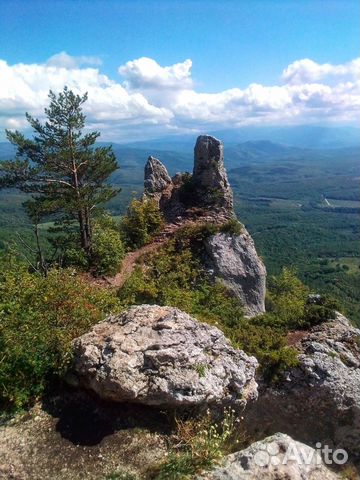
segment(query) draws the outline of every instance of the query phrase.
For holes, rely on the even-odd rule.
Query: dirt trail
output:
[[[122,263],[121,271],[113,277],[104,277],[103,279],[95,281],[99,285],[105,285],[111,288],[120,288],[131,275],[135,268],[138,260],[144,255],[156,251],[171,239],[176,231],[195,222],[191,221],[185,221],[185,222],[166,225],[164,229],[158,236],[154,238],[152,242],[143,246],[137,250],[126,254]]]

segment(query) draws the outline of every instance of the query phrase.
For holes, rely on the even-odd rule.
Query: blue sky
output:
[[[48,87],[61,90],[61,82],[65,82],[75,89],[92,89],[93,104],[104,101],[104,109],[88,106],[92,123],[105,127],[111,137],[110,122],[115,136],[116,122],[120,128],[143,125],[145,136],[153,132],[196,130],[209,123],[215,127],[256,123],[259,117],[267,123],[281,124],[281,109],[291,106],[285,113],[283,121],[293,123],[329,122],[354,125],[357,113],[345,112],[354,105],[354,97],[344,106],[345,96],[355,95],[355,107],[358,90],[356,79],[358,64],[351,64],[359,55],[359,2],[350,0],[236,0],[211,1],[193,0],[138,0],[6,1],[0,0],[0,59],[6,63],[6,93],[0,101],[0,127],[23,127],[20,117],[21,108],[40,112]],[[106,97],[115,94],[117,109],[124,102],[123,114],[117,118],[110,109],[106,117]],[[322,89],[313,87],[301,91],[297,88],[282,87],[288,83],[322,85]],[[156,63],[160,69],[148,83],[150,70],[154,73],[154,64],[143,62],[127,65],[145,57]],[[41,104],[26,99],[25,91],[28,87]],[[223,122],[220,116],[231,107],[232,115]],[[33,66],[26,71],[15,66],[20,64]],[[255,84],[271,90],[248,89]],[[295,63],[289,75],[284,77],[284,71]],[[347,90],[338,86],[352,82]],[[295,64],[304,59],[313,63]],[[59,69],[57,77],[50,67]],[[184,66],[170,70],[177,63]],[[64,75],[63,67],[72,72]],[[24,101],[19,98],[22,88]],[[332,112],[325,101],[330,101]],[[192,64],[183,64],[188,58]],[[305,108],[305,96],[309,100]],[[333,90],[330,94],[325,86]]]

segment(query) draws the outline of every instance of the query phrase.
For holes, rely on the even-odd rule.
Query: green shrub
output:
[[[305,308],[310,290],[296,277],[295,272],[291,269],[284,267],[280,275],[271,277],[269,284],[269,288],[266,301],[267,305],[267,311],[270,312],[270,318],[276,318],[277,323],[288,329],[301,328],[306,325],[305,316]]]
[[[186,206],[189,206],[194,204],[194,200],[195,184],[192,173],[186,172],[182,175],[182,184],[179,190],[179,198],[182,203]]]
[[[88,331],[91,326],[103,318],[104,313],[117,309],[117,299],[107,291],[91,286],[68,270],[51,270],[47,278],[29,273],[25,267],[17,263],[12,263],[4,267],[0,275],[0,349],[1,353],[0,372],[0,405],[8,408],[24,406],[34,397],[42,393],[52,377],[62,375],[66,370],[71,360],[71,341],[76,337]]]
[[[286,331],[270,324],[262,323],[265,316],[260,316],[255,319],[242,321],[238,326],[227,331],[228,336],[236,347],[244,350],[247,354],[255,356],[260,364],[259,372],[263,375],[266,380],[276,382],[279,378],[282,372],[294,366],[298,365],[298,352],[292,347],[288,347],[286,341]]]
[[[306,327],[310,327],[321,323],[327,320],[334,319],[336,315],[336,310],[339,310],[339,306],[337,302],[329,296],[325,295],[321,295],[319,301],[315,303],[308,302],[305,306],[304,323]]]
[[[219,231],[222,233],[227,233],[233,235],[239,235],[242,233],[244,226],[235,218],[229,220],[220,226]]]
[[[232,326],[243,318],[242,309],[237,299],[221,284],[210,282],[199,260],[193,254],[190,248],[186,247],[179,250],[176,241],[172,241],[156,252],[151,254],[144,258],[146,269],[137,268],[118,293],[121,304],[125,307],[134,304],[146,303],[173,306],[185,311],[190,314],[194,315],[200,320],[213,324]]]
[[[153,237],[160,232],[164,224],[163,218],[156,201],[152,199],[147,199],[139,200],[133,199],[129,207],[126,215],[122,218],[120,226],[120,231],[126,245],[131,249],[136,249],[149,242],[150,242]]]
[[[92,252],[92,267],[96,275],[115,275],[120,270],[122,261],[125,253],[123,243],[119,233],[118,226],[110,216],[105,216],[96,221],[93,227]]]

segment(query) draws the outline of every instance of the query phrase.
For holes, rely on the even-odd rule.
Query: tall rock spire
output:
[[[223,143],[214,137],[206,135],[202,135],[197,138],[194,150],[194,157],[193,180],[196,191],[197,201],[200,205],[223,209],[229,211],[233,211],[233,195],[232,190],[228,181],[226,170],[224,166],[224,152]]]

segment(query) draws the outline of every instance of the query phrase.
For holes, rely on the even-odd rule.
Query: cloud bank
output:
[[[153,59],[144,57],[130,61],[118,68],[119,81],[113,80],[100,72],[101,60],[96,57],[74,57],[60,51],[43,64],[22,64],[9,65],[5,60],[0,60],[0,129],[9,128],[25,129],[27,125],[24,115],[25,111],[42,119],[44,107],[48,104],[48,90],[59,91],[66,85],[77,93],[88,92],[89,99],[85,107],[89,128],[101,130],[103,140],[121,141],[180,132],[193,132],[248,125],[280,125],[333,122],[339,124],[353,123],[359,118],[360,104],[360,57],[341,65],[319,64],[309,59],[298,60],[287,66],[280,75],[278,85],[269,86],[253,83],[242,89],[237,87],[214,93],[204,93],[197,90],[191,75],[192,60],[188,59],[170,66],[161,66]]]

